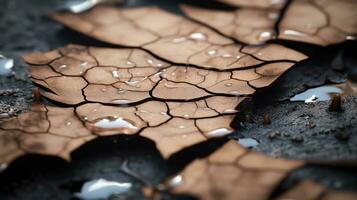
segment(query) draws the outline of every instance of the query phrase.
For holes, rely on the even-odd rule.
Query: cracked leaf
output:
[[[167,182],[168,187],[172,187],[172,192],[179,194],[189,194],[205,200],[218,199],[225,200],[232,199],[240,199],[259,200],[268,199],[274,190],[278,185],[287,175],[291,171],[302,166],[305,162],[270,157],[245,149],[234,141],[230,141],[218,150],[206,158],[196,160],[189,164],[185,169],[172,179]],[[175,181],[176,177],[181,177],[179,182]]]
[[[36,62],[38,52],[33,56],[29,55],[25,57],[25,61],[31,65],[30,70],[32,81],[44,89],[39,92],[44,96],[55,101],[66,104],[74,105],[85,102],[95,102],[107,104],[130,104],[139,103],[150,99],[164,101],[194,101],[217,95],[232,96],[243,96],[253,94],[257,88],[267,87],[283,73],[296,63],[288,59],[299,59],[300,54],[294,54],[293,50],[283,49],[277,45],[273,45],[262,47],[242,47],[241,52],[247,54],[255,54],[259,61],[247,69],[237,65],[222,71],[201,68],[188,65],[173,65],[153,57],[148,53],[139,49],[114,49],[78,46],[79,45],[70,45],[58,50],[62,56],[55,59],[46,66],[40,61]],[[67,72],[83,72],[76,74],[70,74],[55,70],[53,64],[60,60],[73,61],[63,64]],[[243,57],[244,64],[251,62],[250,57]],[[89,67],[82,67],[85,62]],[[70,56],[63,52],[71,52]],[[67,57],[77,58],[71,60]],[[75,57],[75,53],[80,54]],[[88,63],[98,63],[93,65]]]
[[[275,38],[304,42],[324,46],[339,43],[351,39],[355,39],[357,32],[357,16],[355,11],[357,7],[356,1],[350,0],[344,0],[338,1],[330,0],[326,1],[318,0],[295,0],[288,4],[287,10],[277,9],[273,9],[270,7],[259,6],[254,8],[248,6],[255,4],[254,1],[248,5],[238,2],[238,5],[244,7],[231,11],[224,11],[198,8],[185,5],[181,6],[182,10],[191,18],[211,27],[223,34],[242,42],[250,44],[259,44]],[[278,30],[278,36],[276,32],[275,26]]]
[[[246,96],[250,96],[259,88],[267,87],[283,73],[295,64],[295,60],[299,60],[303,55],[292,50],[284,48],[278,45],[259,46],[240,46],[239,51],[241,64],[232,61],[232,67],[222,70],[203,68],[191,65],[177,65],[159,59],[144,50],[133,48],[122,49],[89,47],[74,45],[69,45],[51,53],[61,54],[46,65],[38,57],[38,53],[24,57],[26,62],[29,61],[32,80],[41,87],[40,93],[47,98],[62,103],[76,106],[75,111],[87,129],[96,135],[103,136],[117,134],[138,134],[154,141],[162,155],[166,158],[182,149],[201,142],[213,137],[222,137],[234,131],[229,125],[238,111],[235,109]],[[66,72],[54,69],[54,62],[67,61],[58,66],[65,68]],[[207,59],[207,55],[198,55],[201,59],[195,61],[200,63]],[[233,53],[235,46],[226,46],[226,51]],[[44,53],[45,57],[50,53]]]
[[[279,8],[283,7],[286,2],[286,0],[216,0],[233,6],[237,6],[239,7],[241,6],[246,7],[250,7],[267,8]]]
[[[245,53],[240,50],[245,46],[235,43],[230,39],[204,26],[180,16],[172,14],[155,7],[131,8],[97,7],[85,13],[77,15],[68,13],[58,13],[53,15],[53,18],[67,26],[77,31],[105,42],[132,47],[139,47],[151,52],[157,56],[176,64],[191,64],[201,67],[221,70],[237,68],[243,68],[252,66],[262,62],[259,58],[261,53],[257,47],[257,52]],[[265,49],[265,47],[276,46],[283,51],[287,52],[286,59],[292,62],[299,61],[305,58],[302,54],[279,45],[267,44],[259,48]],[[283,58],[277,57],[266,57],[268,61],[277,61]],[[105,18],[111,18],[110,21],[101,20]]]
[[[321,186],[309,180],[304,180],[294,187],[293,187],[275,199],[284,199],[305,200],[352,200],[357,199],[357,194],[355,193],[343,192],[333,191],[329,191],[324,188]]]
[[[280,35],[279,33],[279,38],[305,42],[321,45],[326,45],[333,44],[345,41],[347,39],[355,39],[357,32],[357,2],[353,0],[341,0],[337,1],[331,0],[303,0],[301,1],[293,1],[287,10],[284,17],[279,25]]]

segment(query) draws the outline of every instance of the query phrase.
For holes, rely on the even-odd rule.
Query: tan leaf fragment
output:
[[[321,186],[309,180],[305,180],[301,182],[298,185],[293,187],[275,199],[278,200],[286,199],[303,200],[352,200],[357,199],[357,194],[355,193],[346,192],[330,191],[327,190]]]
[[[217,95],[231,96],[250,95],[254,93],[257,88],[268,86],[295,63],[287,60],[299,60],[302,56],[289,49],[283,49],[278,45],[273,45],[258,47],[242,46],[239,54],[252,55],[257,58],[253,62],[251,56],[242,56],[238,62],[234,61],[226,70],[220,71],[187,65],[187,66],[172,65],[164,61],[159,60],[143,50],[137,49],[119,49],[88,47],[73,45],[68,46],[58,50],[63,57],[57,57],[47,65],[36,61],[38,53],[34,56],[29,55],[24,58],[26,62],[31,61],[30,71],[32,80],[45,89],[40,91],[42,95],[52,100],[66,104],[74,105],[84,102],[94,102],[119,105],[137,103],[152,99],[166,101],[194,101]],[[203,61],[214,62],[216,56],[197,55],[195,62],[205,63]],[[62,64],[54,64],[62,61]]]
[[[173,65],[159,59],[140,49],[132,48],[119,49],[90,47],[71,45],[57,50],[61,56],[46,64],[36,62],[38,56],[25,56],[25,61],[31,60],[30,69],[33,81],[45,89],[40,91],[45,97],[61,103],[76,105],[80,103],[86,103],[75,108],[76,113],[87,129],[97,136],[103,136],[117,134],[139,134],[154,141],[162,155],[166,158],[180,150],[214,137],[222,137],[234,131],[230,126],[238,105],[246,96],[250,96],[259,88],[268,86],[295,63],[288,60],[300,60],[304,55],[278,45],[273,44],[265,46],[240,46],[238,50],[232,45],[222,48],[227,53],[236,53],[240,55],[238,63],[235,57],[224,71],[211,68],[204,68],[188,65]],[[220,64],[220,59],[216,60],[215,55],[198,54],[192,62],[203,63],[212,63]],[[59,67],[55,68],[54,63],[64,61]],[[105,106],[101,104],[115,105],[119,107]],[[83,68],[83,63],[89,67]],[[217,53],[220,58],[226,54],[221,55]],[[65,71],[58,70],[62,67]]]
[[[245,7],[232,11],[224,11],[208,9],[199,8],[186,5],[182,5],[181,8],[184,12],[186,14],[193,19],[208,25],[218,31],[226,35],[244,43],[251,44],[261,44],[269,40],[274,39],[276,35],[274,27],[277,22],[279,18],[280,12],[274,9],[269,9],[255,8]]]
[[[242,4],[243,7],[232,11],[224,11],[198,8],[185,5],[181,6],[182,10],[191,18],[209,26],[221,33],[242,42],[249,44],[259,44],[275,38],[309,43],[324,46],[339,43],[348,40],[355,40],[357,33],[357,15],[355,11],[357,8],[357,2],[353,0],[343,0],[339,1],[331,0],[294,0],[288,5],[287,9],[283,14],[281,9],[272,9],[271,7],[257,8],[246,7]],[[279,35],[276,35],[274,26],[278,26]],[[280,15],[282,18],[279,23]]]
[[[301,0],[297,1],[293,1],[287,10],[283,19],[279,25],[280,34],[278,37],[281,39],[285,39],[305,42],[325,46],[330,44],[334,44],[345,41],[347,39],[355,39],[357,32],[357,2],[353,0],[341,0],[337,1],[333,0]]]
[[[225,200],[247,199],[252,200],[260,200],[269,199],[269,197],[278,185],[287,175],[291,171],[302,166],[305,162],[270,157],[247,150],[234,141],[230,141],[218,150],[206,158],[198,159],[187,166],[185,169],[172,179],[167,182],[168,187],[172,187],[172,192],[179,194],[189,194],[204,200],[212,200],[216,199]]]
[[[242,68],[254,65],[262,61],[255,58],[256,54],[247,54],[240,51],[242,45],[234,43],[231,39],[227,38],[204,26],[180,16],[172,14],[155,7],[133,8],[97,7],[82,14],[60,13],[54,14],[53,18],[72,29],[105,42],[132,47],[140,47],[162,58],[177,64],[191,64],[206,68],[211,68],[221,70],[236,68]],[[305,58],[305,56],[295,51],[291,51],[292,55],[292,62],[299,61]],[[286,47],[280,46],[281,51],[288,50]],[[217,51],[217,55],[212,54],[213,51]],[[268,59],[277,61],[275,57]],[[102,20],[107,18],[111,18],[111,20]],[[264,46],[269,46],[273,44],[267,44]]]
[[[99,136],[107,136],[121,134],[128,134],[126,135],[138,134],[153,140],[157,145],[160,152],[166,158],[184,148],[204,141],[211,137],[223,136],[232,132],[230,125],[235,113],[238,112],[235,108],[244,98],[216,96],[197,101],[189,102],[171,102],[167,103],[158,101],[149,101],[133,106],[120,107],[114,106],[108,106],[97,103],[88,103],[75,107],[70,107],[66,108],[40,105],[34,105],[31,112],[21,114],[16,118],[2,119],[0,122],[0,143],[2,147],[0,150],[0,164],[6,166],[18,157],[30,153],[58,156],[69,161],[71,152],[87,142]],[[213,130],[219,131],[211,135]],[[163,147],[163,142],[167,142]],[[192,109],[186,109],[192,107]]]

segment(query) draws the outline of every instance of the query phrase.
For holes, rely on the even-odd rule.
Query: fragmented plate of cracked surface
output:
[[[234,141],[230,141],[218,150],[206,158],[199,159],[194,161],[190,164],[181,172],[178,175],[167,181],[167,186],[172,188],[172,192],[179,194],[187,194],[192,195],[201,199],[210,200],[217,199],[226,200],[240,199],[259,200],[268,199],[280,182],[287,176],[289,172],[305,164],[301,161],[287,160],[265,156],[246,149],[238,144]]]
[[[70,28],[99,40],[114,44],[132,47],[140,47],[152,53],[157,56],[176,64],[189,64],[205,68],[220,70],[249,67],[260,63],[280,60],[291,61],[303,60],[304,56],[286,47],[269,44],[254,47],[241,45],[207,27],[183,17],[162,10],[156,7],[132,8],[98,7],[88,12],[78,15],[67,13],[57,13],[52,17]],[[274,49],[280,49],[278,54]]]
[[[343,0],[339,1],[329,0],[325,1],[319,0],[293,0],[288,5],[286,10],[272,8],[268,6],[250,7],[255,5],[255,1],[250,1],[242,4],[237,1],[239,6],[244,6],[232,11],[227,11],[207,9],[186,6],[182,6],[182,10],[191,18],[209,26],[221,33],[240,41],[250,44],[259,44],[275,38],[304,42],[324,46],[339,43],[348,40],[354,40],[357,33],[357,14],[355,11],[357,8],[357,2],[353,0]]]
[[[321,186],[309,180],[306,180],[301,182],[284,193],[275,199],[278,199],[276,200],[283,199],[306,200],[352,200],[357,199],[357,194],[355,193],[350,192],[330,191],[327,190]]]
[[[74,108],[59,108],[47,106],[36,106],[34,111],[21,115],[17,118],[4,121],[1,125],[3,141],[12,141],[1,152],[5,156],[1,163],[8,163],[20,155],[33,152],[43,154],[55,155],[68,159],[71,152],[82,144],[98,136],[104,136],[116,134],[139,134],[154,141],[162,155],[166,158],[182,149],[204,141],[208,138],[225,136],[233,131],[230,125],[237,111],[236,107],[245,97],[254,93],[256,89],[268,86],[297,61],[285,61],[286,55],[300,59],[306,58],[301,54],[277,45],[272,45],[261,47],[243,47],[241,55],[242,59],[237,63],[236,67],[222,70],[185,65],[174,65],[155,57],[143,50],[135,48],[116,49],[89,47],[70,45],[63,48],[44,53],[36,53],[23,57],[30,66],[31,79],[41,88],[40,93],[45,97],[63,104],[74,105]],[[255,58],[252,54],[266,58],[271,61],[265,62]],[[282,56],[282,59],[269,59]]]
[[[85,102],[96,102],[115,105],[140,103],[146,100],[173,101],[195,101],[214,96],[245,96],[253,94],[256,89],[269,86],[275,80],[298,61],[306,57],[302,54],[282,47],[278,45],[272,45],[261,47],[244,47],[241,56],[242,60],[238,60],[235,66],[220,71],[216,69],[195,67],[190,65],[173,65],[158,59],[146,52],[136,48],[116,49],[89,47],[70,45],[64,48],[42,54],[42,58],[39,53],[25,56],[25,61],[31,65],[30,71],[33,82],[45,89],[40,91],[42,95],[52,100],[65,104],[74,105]],[[198,59],[197,63],[215,62],[215,55],[208,55],[203,59]],[[254,58],[253,53],[269,60],[265,62],[259,59]],[[286,57],[292,57],[296,60],[285,60]],[[217,51],[211,48],[208,53]],[[206,59],[211,56],[208,61]]]
[[[107,106],[96,103],[89,103],[74,107],[67,108],[41,105],[34,105],[31,112],[22,114],[15,118],[3,119],[0,122],[0,143],[2,147],[0,150],[0,163],[5,166],[18,157],[30,153],[36,153],[46,155],[53,155],[68,160],[70,159],[70,153],[81,145],[99,136],[106,136],[120,134],[138,134],[151,139],[157,143],[157,147],[164,157],[168,157],[172,154],[186,147],[203,141],[208,138],[224,136],[232,131],[229,125],[237,111],[233,109],[242,100],[235,97],[210,97],[210,98],[194,102],[168,102],[150,101],[134,106],[121,107]]]

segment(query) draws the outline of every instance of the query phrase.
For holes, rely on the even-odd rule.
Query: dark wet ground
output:
[[[234,126],[239,128],[232,138],[248,137],[253,138],[260,143],[253,149],[270,155],[291,158],[318,160],[345,159],[357,159],[357,96],[344,98],[342,106],[345,111],[340,113],[328,112],[329,102],[320,102],[309,104],[302,102],[289,102],[290,97],[308,88],[328,83],[336,83],[345,81],[348,77],[352,78],[357,77],[357,58],[353,56],[357,49],[357,44],[351,42],[325,48],[294,43],[288,43],[289,46],[307,53],[312,58],[296,66],[282,77],[273,87],[258,94],[254,101],[245,103],[242,107],[245,111],[235,119]],[[175,156],[168,161],[163,160],[151,141],[138,137],[118,137],[101,138],[85,145],[73,153],[73,162],[69,164],[59,159],[35,155],[27,156],[16,161],[4,173],[0,174],[0,199],[71,199],[74,192],[78,192],[85,181],[100,178],[122,182],[131,182],[135,185],[129,194],[113,197],[113,199],[144,199],[140,192],[140,185],[157,185],[168,176],[181,169],[188,163],[197,156],[203,156],[222,144],[222,140],[212,141],[191,148]],[[15,58],[15,74],[9,77],[0,77],[0,113],[7,113],[13,115],[27,111],[29,105],[32,101],[32,92],[33,86],[26,73],[26,65],[19,59],[20,55],[36,51],[44,51],[63,46],[69,43],[77,43],[91,45],[103,45],[68,30],[42,15],[49,10],[51,3],[60,1],[22,0],[0,0],[0,53],[7,57]],[[284,181],[277,192],[281,191],[302,179],[310,178],[330,188],[344,190],[357,191],[357,172],[350,168],[340,168],[324,167],[315,165],[305,167],[294,172]],[[266,114],[271,118],[271,124],[263,125],[263,119]],[[126,163],[133,174],[123,171],[122,164]],[[166,0],[160,4],[175,11],[175,6],[169,6]],[[143,1],[135,1],[140,5]],[[161,1],[149,1],[156,3]]]

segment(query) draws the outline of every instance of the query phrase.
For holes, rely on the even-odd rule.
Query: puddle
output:
[[[357,95],[357,83],[348,80],[348,81],[345,82],[340,84],[328,85],[321,86],[314,88],[309,89],[301,93],[296,95],[289,100],[291,101],[303,101],[306,103],[311,103],[319,101],[329,101],[334,95],[338,94],[342,96]]]
[[[256,147],[259,143],[258,141],[252,138],[239,138],[238,143],[246,148],[250,149]]]
[[[84,183],[80,192],[79,193],[75,193],[74,196],[80,199],[92,200],[97,199],[107,199],[111,196],[117,194],[125,193],[129,191],[131,189],[132,185],[131,183],[121,183],[113,181],[109,181],[104,179],[95,179]]]
[[[7,76],[11,75],[13,71],[11,70],[14,65],[14,60],[12,59],[7,58],[2,55],[0,55],[0,76]]]

